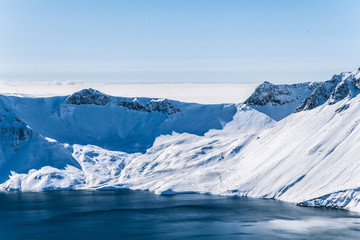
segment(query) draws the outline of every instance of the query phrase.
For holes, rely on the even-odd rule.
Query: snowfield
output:
[[[278,199],[306,206],[322,206],[347,209],[360,212],[360,161],[360,71],[338,74],[326,82],[285,85],[276,85],[266,82],[260,85],[257,89],[244,103],[205,105],[161,99],[112,97],[92,89],[83,90],[67,97],[35,98],[0,96],[2,117],[0,123],[2,134],[0,169],[1,189],[6,190],[38,191],[64,189],[97,189],[124,188],[149,190],[159,194],[193,193],[204,193]]]

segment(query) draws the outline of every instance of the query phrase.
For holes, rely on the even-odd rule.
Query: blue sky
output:
[[[360,1],[356,0],[272,0],[219,0],[215,1],[209,0],[126,0],[0,0],[0,80],[11,81],[27,80],[34,81],[65,81],[72,80],[129,83],[187,82],[198,83],[258,83],[268,81],[275,83],[328,80],[334,73],[356,70],[360,65]]]

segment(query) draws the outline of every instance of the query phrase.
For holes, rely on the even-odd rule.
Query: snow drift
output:
[[[280,199],[306,206],[325,206],[360,211],[360,164],[358,158],[360,154],[360,94],[360,72],[338,74],[326,82],[289,85],[276,85],[266,82],[260,85],[244,104],[232,105],[211,105],[187,104],[169,100],[138,98],[129,99],[109,96],[92,89],[83,90],[67,97],[43,98],[31,98],[1,97],[16,118],[28,125],[25,136],[36,136],[43,141],[36,146],[52,153],[71,152],[71,158],[64,158],[63,166],[57,166],[58,161],[52,163],[44,156],[32,162],[26,159],[34,159],[35,153],[26,150],[25,146],[19,145],[16,150],[23,153],[22,160],[10,165],[0,165],[2,175],[7,171],[13,171],[9,177],[1,175],[4,182],[0,187],[5,190],[18,190],[35,191],[59,189],[90,189],[121,188],[142,189],[164,194],[192,192]],[[34,164],[33,169],[18,167],[23,161]],[[5,154],[1,154],[2,164],[13,161]],[[3,140],[1,149],[10,149],[11,144]],[[16,123],[11,120],[5,124],[16,127]],[[12,142],[24,137],[14,137]]]

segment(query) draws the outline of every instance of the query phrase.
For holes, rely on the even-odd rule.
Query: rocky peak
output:
[[[159,112],[168,114],[168,115],[180,112],[180,109],[173,106],[169,100],[165,99],[152,99],[145,105],[140,101],[136,98],[131,99],[127,99],[112,97],[93,89],[89,88],[90,89],[84,89],[78,92],[73,93],[73,94],[66,98],[65,102],[66,104],[81,105],[97,105],[104,106],[111,102],[118,106],[120,106],[131,110],[147,112]]]
[[[78,92],[76,92],[69,96],[65,101],[67,104],[80,105],[87,105],[91,104],[96,105],[100,105],[104,106],[108,104],[111,100],[111,97],[91,88],[87,89],[84,89]]]
[[[335,75],[329,80],[324,82],[304,83],[288,85],[276,85],[265,81],[265,82],[258,86],[254,92],[244,103],[249,106],[270,116],[276,120],[280,120],[285,117],[294,112],[298,112],[313,109],[326,103],[331,105],[347,98],[352,98],[356,96],[360,93],[360,70],[353,72],[346,72]]]
[[[340,81],[340,82],[336,87],[332,93],[330,97],[330,104],[333,104],[347,97],[350,98],[354,97],[359,93],[360,89],[360,77],[359,72],[355,73],[356,72],[349,72],[347,73],[343,73],[339,75],[335,75]]]
[[[305,99],[297,108],[296,111],[297,112],[305,110],[310,110],[325,103],[329,98],[331,94],[336,87],[340,80],[335,76],[332,79],[325,82],[320,83],[320,85],[316,87],[312,94]]]
[[[148,109],[136,98],[134,98],[134,99],[130,101],[128,100],[123,100],[119,101],[117,105],[120,106],[124,107],[131,110],[141,111],[148,112]]]
[[[360,91],[360,76],[359,72],[347,72],[335,75],[329,80],[321,83],[313,92],[310,96],[305,99],[298,107],[296,111],[297,112],[306,110],[310,110],[328,102],[328,104],[334,104],[348,97],[349,98],[355,97]]]
[[[307,94],[315,87],[316,87],[317,83],[304,83],[288,85],[284,84],[285,85],[276,85],[266,81],[258,86],[255,91],[245,102],[248,106],[263,106],[268,104],[275,105],[282,105],[294,102],[305,97],[303,96]]]
[[[124,107],[128,109],[133,110],[148,112],[158,112],[165,113],[169,115],[173,114],[180,111],[181,110],[173,106],[169,100],[165,99],[151,99],[145,106],[136,98],[132,99],[134,100],[125,100],[119,101],[117,105]]]
[[[179,110],[181,109],[176,108],[171,104],[169,100],[165,99],[152,99],[147,103],[146,108],[148,110],[151,112],[155,111],[170,114],[168,115],[173,114],[181,111]]]
[[[264,82],[256,88],[254,92],[245,102],[246,105],[263,113],[269,116],[274,120],[278,121],[295,112],[298,105],[313,92],[313,89],[317,87],[318,83],[310,83],[310,82],[295,84],[286,84],[276,85],[268,82]]]

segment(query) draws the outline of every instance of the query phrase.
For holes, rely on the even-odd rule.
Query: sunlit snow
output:
[[[360,211],[360,197],[359,191],[360,173],[359,155],[360,117],[359,72],[335,75],[330,81],[322,83],[308,83],[297,85],[266,86],[265,90],[254,94],[245,103],[231,104],[205,105],[141,98],[131,99],[108,96],[90,89],[86,94],[72,95],[74,100],[70,101],[64,97],[42,98],[21,98],[5,96],[1,97],[3,114],[10,114],[16,123],[23,128],[23,121],[31,127],[31,137],[26,135],[24,143],[17,138],[10,138],[17,143],[14,148],[34,157],[26,148],[27,144],[31,144],[33,136],[46,142],[38,152],[67,152],[71,155],[65,168],[49,164],[51,157],[36,159],[37,167],[15,171],[18,166],[7,167],[6,161],[14,156],[19,157],[31,167],[32,162],[27,162],[26,155],[20,155],[16,150],[4,152],[0,168],[12,171],[8,180],[0,186],[5,190],[17,190],[34,191],[64,189],[92,189],[125,188],[148,190],[161,194],[187,193],[191,192],[279,199],[307,206],[325,206]],[[154,107],[147,107],[150,102],[160,104]],[[8,122],[1,128],[8,129],[12,122]],[[3,142],[2,149],[7,147],[11,142]],[[313,95],[321,90],[321,96]]]

